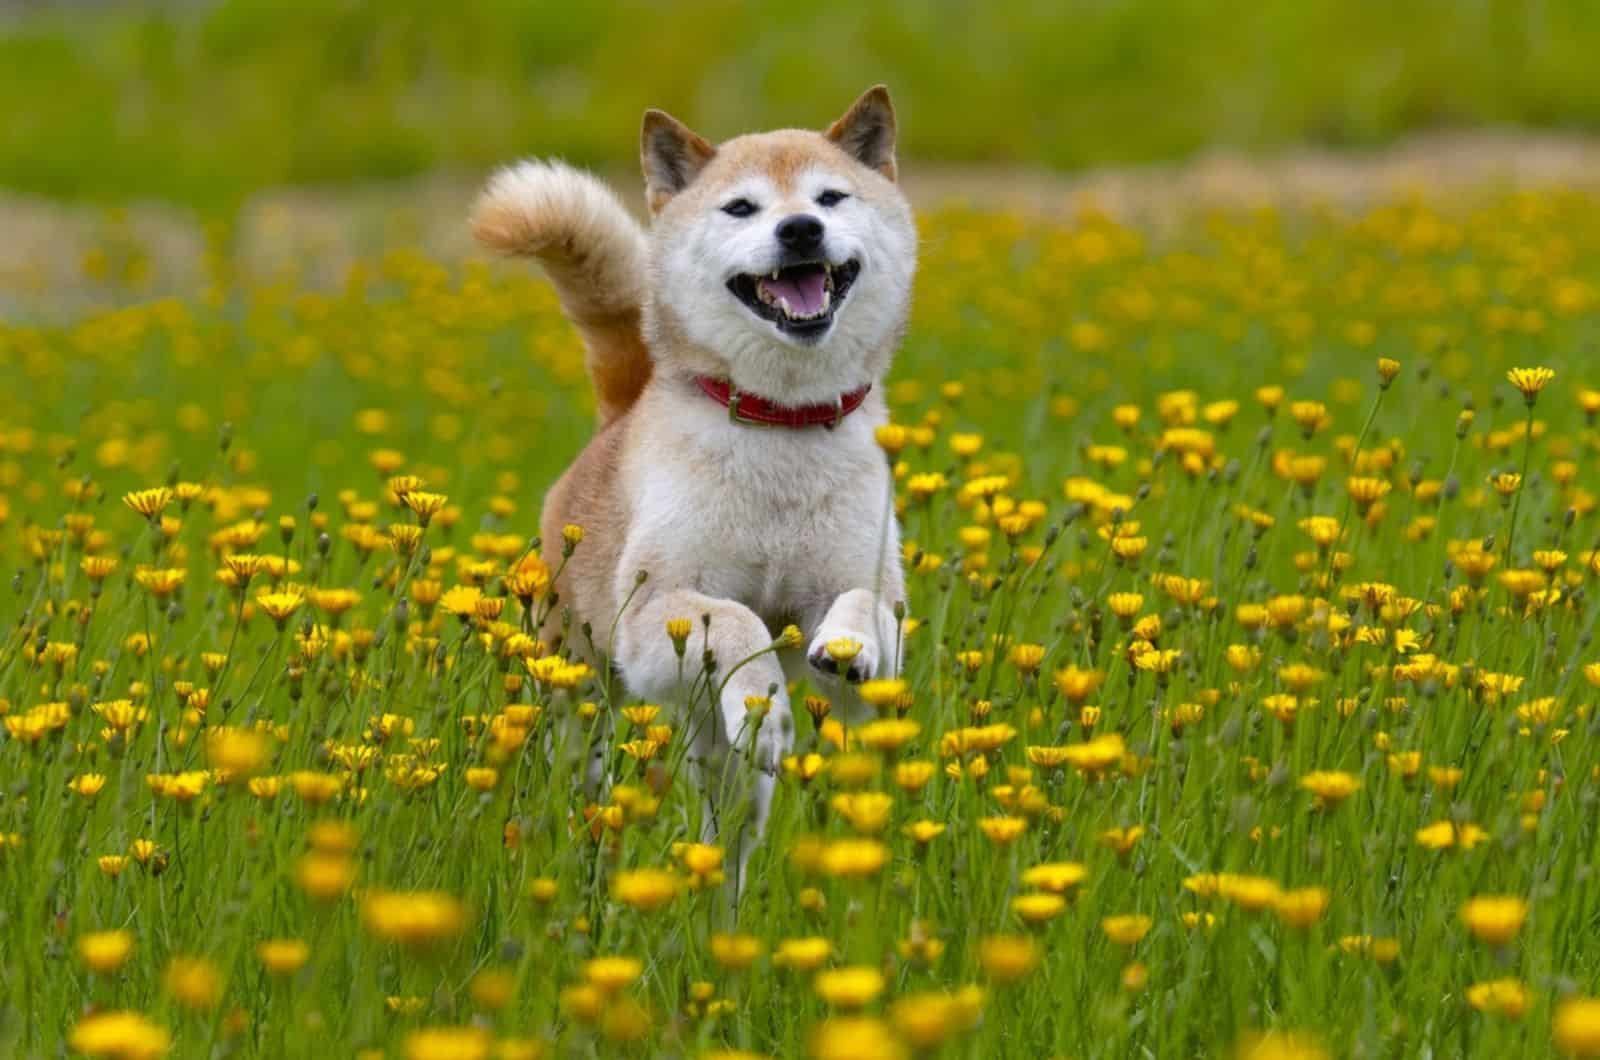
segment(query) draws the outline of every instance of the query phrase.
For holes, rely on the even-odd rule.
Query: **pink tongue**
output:
[[[775,279],[763,279],[759,281],[769,294],[787,303],[790,314],[798,316],[814,316],[822,310],[825,287],[825,274],[820,268],[786,276]]]

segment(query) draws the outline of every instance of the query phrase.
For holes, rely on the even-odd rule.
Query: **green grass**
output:
[[[929,432],[901,452],[905,536],[916,543],[905,675],[919,732],[897,757],[935,765],[926,787],[902,791],[888,762],[864,782],[802,716],[798,749],[827,759],[816,780],[787,779],[737,913],[715,886],[642,913],[612,896],[622,872],[681,864],[673,844],[699,837],[700,798],[677,769],[688,721],[673,703],[660,804],[596,842],[579,822],[596,809],[542,741],[601,740],[620,778],[638,783],[616,683],[593,678],[570,692],[505,681],[524,669],[500,653],[511,629],[477,630],[419,604],[413,585],[468,581],[468,557],[491,561],[483,589],[493,598],[537,527],[538,497],[591,432],[580,351],[538,280],[448,270],[402,250],[363,265],[340,292],[221,285],[213,298],[140,304],[58,324],[5,326],[0,345],[0,560],[9,583],[0,599],[0,927],[0,1052],[53,1057],[90,1006],[137,1010],[173,1035],[172,1055],[477,1057],[490,1038],[542,1041],[553,1056],[698,1056],[718,1047],[803,1056],[820,1027],[859,1036],[904,1026],[908,997],[948,1033],[947,1057],[1227,1056],[1255,1030],[1301,1033],[1294,1055],[1452,1055],[1549,1056],[1559,1004],[1599,989],[1595,689],[1597,433],[1581,409],[1600,326],[1600,227],[1593,197],[1545,192],[1446,216],[1414,203],[1361,216],[1212,218],[1163,243],[1092,218],[1069,224],[959,213],[927,217],[915,321],[889,387],[897,422]],[[361,594],[338,622],[308,601],[278,631],[251,584],[249,618],[217,574],[230,548],[294,560],[287,582]],[[834,797],[857,787],[890,795],[884,866],[855,880],[805,870],[806,836],[840,842],[855,831]],[[146,776],[211,766],[218,731],[273,725],[261,775],[286,779],[273,800],[214,777],[192,801],[155,793]],[[772,955],[784,938],[825,937],[832,964],[881,970],[884,992],[852,1025]],[[361,529],[416,521],[384,495],[394,465],[450,497],[416,557],[360,548]],[[387,890],[447,892],[468,910],[415,950],[386,939],[367,903]],[[1327,892],[1328,909],[1309,926],[1183,885],[1212,871]],[[353,894],[314,902],[297,878],[316,821],[341,820],[355,836]],[[1030,929],[1012,909],[1030,865],[1081,862],[1087,877],[1055,921]],[[1528,902],[1528,921],[1502,946],[1475,941],[1457,913],[1469,896],[1505,893]],[[1116,735],[1127,753],[1097,776],[1030,762],[1029,749]],[[584,962],[600,954],[639,958],[642,972],[590,1022]],[[156,529],[117,499],[168,481],[207,490]],[[994,935],[1033,937],[1038,967],[1011,984],[981,955]],[[945,739],[980,719],[1016,730],[976,771]],[[1176,659],[1159,673],[1111,611],[1111,592],[1140,593],[1140,629]],[[135,948],[119,969],[92,973],[77,945],[99,930],[126,930]],[[497,749],[472,717],[542,709],[531,737]],[[1479,825],[1488,837],[1473,849],[1427,850],[1415,833],[1441,819]],[[1470,986],[1516,979],[1528,1009],[1519,1019],[1473,1008]],[[255,948],[270,937],[304,940],[310,959],[292,976],[269,977]],[[1344,803],[1319,809],[1299,781],[1315,770],[1344,771],[1361,785]],[[729,930],[753,935],[766,950],[744,971],[721,966],[709,936]],[[1503,373],[1520,364],[1557,370],[1530,413]],[[204,956],[221,995],[167,981],[171,960]],[[1299,521],[1317,514],[1343,527],[1342,560],[1318,552]],[[1306,605],[1277,630],[1257,629],[1249,607],[1295,595]],[[158,600],[133,576],[144,564],[186,572],[181,590]],[[297,771],[331,773],[342,794],[319,806],[293,790]],[[1499,565],[1472,594],[1458,558],[1484,541]],[[1125,913],[1152,918],[1136,946],[1110,942],[1101,921]],[[417,1028],[472,1024],[483,1036],[434,1052]],[[978,822],[1026,807],[1027,828],[1003,847]],[[1072,666],[1102,679],[1083,703],[1065,699],[1055,674]],[[113,879],[99,865],[143,837],[158,851]],[[1350,477],[1374,478],[1390,490],[1365,516],[1350,500]],[[65,726],[29,742],[31,711],[64,702]],[[1488,476],[1526,469],[1515,506],[1501,503]],[[1526,574],[1544,561],[1562,597],[1530,597]],[[1321,401],[1329,419],[1306,438],[1290,409]],[[118,560],[96,593],[82,563],[88,553]],[[1266,709],[1308,680],[1292,725]],[[1362,955],[1359,936],[1395,940],[1392,964]],[[1115,527],[1146,542],[1118,562],[1107,539]],[[946,826],[923,848],[902,829],[919,818]],[[1122,856],[1102,836],[1116,826],[1145,829]],[[963,485],[988,473],[1006,482],[982,504]],[[912,499],[915,474],[946,477],[926,505]],[[689,1012],[700,981],[731,1011]],[[1043,652],[1036,678],[1010,660],[1020,643]],[[1390,391],[1377,390],[1379,355],[1404,363]],[[1043,509],[1028,527],[1001,521],[1012,502]],[[119,699],[146,716],[119,734],[112,723]],[[1419,606],[1385,613],[1375,582]],[[408,783],[419,760],[445,767],[429,784]],[[88,773],[106,778],[92,798],[66,787]],[[1232,666],[1229,646],[1260,649],[1254,667]],[[466,773],[488,765],[499,782],[479,793]],[[1267,384],[1287,390],[1275,416],[1257,394]],[[580,702],[596,703],[595,721],[572,733]],[[203,716],[180,697],[209,689]],[[256,545],[219,538],[259,526]],[[1497,694],[1485,674],[1523,680]],[[1461,767],[1453,790],[1429,773]]]
[[[778,124],[822,125],[873,81],[889,82],[905,115],[905,151],[918,158],[1077,166],[1174,158],[1213,144],[1256,150],[1307,141],[1365,146],[1417,128],[1489,123],[1592,128],[1600,118],[1590,71],[1600,36],[1600,10],[1582,0],[1386,3],[1375,0],[1312,0],[1227,7],[1191,0],[1048,3],[737,3],[730,0],[594,5],[506,0],[324,4],[229,0],[191,10],[141,12],[115,7],[15,16],[0,27],[0,187],[117,202],[152,196],[225,210],[260,187],[398,176],[443,166],[479,169],[528,152],[592,162],[631,161],[643,108],[665,106],[715,138]]]

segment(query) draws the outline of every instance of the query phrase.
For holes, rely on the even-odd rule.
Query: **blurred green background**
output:
[[[1600,2],[1584,0],[1274,0],[1243,5],[1204,0],[1072,0],[963,3],[952,0],[694,0],[606,3],[537,0],[227,1],[216,4],[0,4],[0,188],[108,202],[152,198],[225,210],[261,187],[395,177],[443,167],[476,169],[533,151],[588,163],[629,162],[643,107],[666,106],[714,137],[753,127],[823,122],[871,81],[887,81],[907,117],[904,152],[920,159],[1034,164],[1062,168],[1176,158],[1210,145],[1259,150],[1294,143],[1371,145],[1415,129],[1485,124],[1585,128],[1600,124],[1595,58],[1600,52]]]

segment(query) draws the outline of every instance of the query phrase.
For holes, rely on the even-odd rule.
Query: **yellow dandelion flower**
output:
[[[1523,396],[1527,404],[1531,406],[1536,402],[1538,394],[1553,380],[1556,374],[1554,370],[1547,367],[1522,367],[1510,369],[1506,374],[1506,378]]]
[[[1522,897],[1506,895],[1486,895],[1469,898],[1460,908],[1460,917],[1474,936],[1481,941],[1494,945],[1504,945],[1516,937],[1528,916],[1528,905]]]

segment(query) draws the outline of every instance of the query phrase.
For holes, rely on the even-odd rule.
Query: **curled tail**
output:
[[[565,312],[579,330],[587,346],[587,368],[596,391],[602,425],[611,421],[632,406],[651,376],[651,362],[641,331],[641,313],[646,286],[647,246],[644,232],[611,190],[595,177],[558,162],[528,161],[497,171],[477,201],[470,222],[477,242],[500,253],[536,258],[550,277]]]

